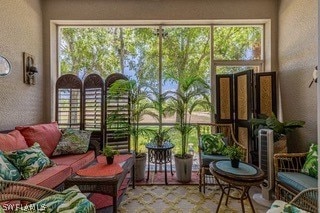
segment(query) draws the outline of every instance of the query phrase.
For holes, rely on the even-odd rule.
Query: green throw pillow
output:
[[[0,151],[0,179],[6,180],[17,181],[21,179],[21,176],[19,170],[13,165],[12,164],[4,155],[2,151]]]
[[[35,175],[43,170],[47,167],[53,166],[53,162],[45,155],[40,146],[38,143],[34,143],[34,145],[33,146],[26,149],[19,150],[7,152],[3,152],[7,158],[20,172],[21,176],[23,179],[27,179]]]
[[[314,144],[312,144],[309,149],[306,160],[301,171],[301,172],[306,174],[312,177],[317,178],[318,178],[318,145]]]
[[[77,130],[71,129],[68,129],[64,130],[61,138],[57,146],[52,155],[53,156],[55,156],[67,154],[82,154],[87,152],[89,147],[90,139],[91,135],[91,131]]]
[[[24,207],[24,208],[15,212],[28,213],[42,212],[59,213],[70,213],[68,212],[77,213],[92,213],[96,212],[94,204],[88,200],[86,196],[82,194],[77,186],[73,186],[65,190],[58,194],[49,196],[33,204]]]
[[[295,206],[287,203],[281,200],[276,200],[272,203],[271,208],[266,212],[269,213],[301,213],[307,213],[306,211],[302,210]]]
[[[201,135],[201,141],[204,153],[205,154],[219,154],[219,155],[223,154],[224,150],[226,146],[224,141],[223,138],[223,134],[221,133],[217,133],[215,134],[205,134]]]

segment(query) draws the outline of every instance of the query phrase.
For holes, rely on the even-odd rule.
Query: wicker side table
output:
[[[210,171],[216,180],[222,191],[218,206],[216,212],[218,212],[224,195],[227,196],[225,204],[226,206],[229,198],[237,199],[241,201],[242,212],[245,212],[243,200],[248,199],[253,212],[255,212],[252,202],[249,195],[249,189],[253,186],[258,186],[263,182],[264,178],[264,172],[259,168],[251,164],[240,162],[239,168],[235,168],[231,167],[231,163],[230,160],[221,160],[215,161],[210,163],[209,168]],[[235,189],[241,191],[241,196],[237,197],[230,195],[230,189]],[[220,184],[223,180],[227,185]]]
[[[74,174],[68,178],[65,182],[65,187],[67,188],[72,186],[77,185],[82,192],[99,193],[112,196],[113,200],[113,212],[117,212],[118,202],[118,191],[122,183],[126,177],[128,173],[131,173],[130,176],[132,183],[132,187],[135,188],[134,173],[134,164],[135,160],[133,154],[127,160],[118,164],[123,168],[123,172],[119,174],[111,176],[81,176]],[[97,164],[97,160],[85,167],[86,168]]]

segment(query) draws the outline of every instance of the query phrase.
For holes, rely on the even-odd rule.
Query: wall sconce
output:
[[[35,74],[39,72],[38,71],[36,67],[35,68],[35,64],[34,57],[33,56],[25,52],[23,54],[23,65],[24,79],[24,83],[31,85],[35,85]]]

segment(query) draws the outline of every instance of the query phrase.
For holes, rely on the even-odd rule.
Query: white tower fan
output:
[[[266,176],[266,178],[261,185],[262,193],[258,193],[253,195],[253,199],[258,203],[264,206],[269,207],[271,206],[273,200],[274,180],[274,168],[273,161],[274,149],[273,130],[267,129],[262,129],[260,130],[259,131],[258,138],[258,142],[259,164],[259,168],[260,168],[265,172]]]

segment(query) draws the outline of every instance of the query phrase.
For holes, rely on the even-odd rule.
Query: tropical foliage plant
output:
[[[258,118],[251,119],[252,126],[256,129],[254,131],[255,135],[258,135],[259,130],[264,128],[268,129],[272,129],[274,132],[274,141],[278,141],[281,137],[281,136],[286,135],[294,130],[294,129],[303,127],[305,123],[304,121],[300,120],[294,120],[282,122],[280,122],[277,118],[273,112],[269,117],[265,115],[261,115],[260,114]]]

